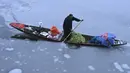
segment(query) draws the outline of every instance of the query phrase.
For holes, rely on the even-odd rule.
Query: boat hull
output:
[[[10,23],[10,27],[11,26],[16,29],[28,35],[28,39],[30,36],[38,40],[44,40],[54,42],[62,42],[63,41],[61,37],[61,39],[56,39],[48,38],[47,35],[43,34],[45,35],[39,33],[43,32],[47,33],[51,30],[48,28],[35,26],[19,23]],[[83,43],[74,43],[66,41],[65,42],[65,43],[70,44],[76,45],[89,46],[95,46],[106,47],[106,46],[98,44],[92,43],[87,43],[89,42]],[[115,39],[115,41],[114,45],[111,46],[119,46],[127,44],[127,42],[122,40]],[[82,36],[86,39],[84,40],[88,40],[87,41],[92,39],[94,36],[90,35],[88,35],[82,34]],[[23,34],[22,37],[24,37]],[[16,35],[15,37],[17,38]]]

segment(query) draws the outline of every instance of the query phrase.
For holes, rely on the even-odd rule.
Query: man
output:
[[[75,17],[71,14],[69,14],[65,19],[63,25],[64,36],[63,34],[64,38],[63,40],[71,33],[72,29],[72,21],[78,21],[76,22],[82,21],[84,20],[81,20]],[[70,40],[71,34],[70,36],[65,40]]]

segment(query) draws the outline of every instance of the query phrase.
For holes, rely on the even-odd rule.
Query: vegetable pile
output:
[[[69,42],[76,43],[84,43],[85,42],[85,38],[79,33],[72,32],[71,35],[71,40],[70,38]]]

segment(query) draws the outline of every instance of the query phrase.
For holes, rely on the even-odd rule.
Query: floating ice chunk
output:
[[[63,72],[67,72],[66,68],[65,70],[64,68]]]
[[[53,56],[53,58],[56,58],[56,56]]]
[[[14,69],[10,71],[8,72],[10,73],[22,73],[22,70],[20,69]]]
[[[44,50],[47,50],[47,48],[44,48]]]
[[[35,50],[32,50],[32,52],[35,52]]]
[[[68,54],[64,54],[64,57],[68,59],[72,57]]]
[[[1,71],[5,71],[5,69],[1,69]]]
[[[14,42],[14,40],[11,40],[11,42]]]
[[[17,54],[19,58],[26,56],[26,55],[23,54],[23,56],[19,51]]]
[[[6,48],[5,50],[9,51],[13,51],[15,49],[13,48]]]
[[[59,68],[56,68],[57,71]]]
[[[41,71],[38,69],[36,69],[36,71]]]
[[[41,49],[43,48],[38,47],[39,51],[43,51],[47,50],[47,48]]]
[[[58,62],[59,60],[60,59],[56,58],[55,57],[54,62]]]
[[[65,43],[61,43],[61,48],[69,49],[68,48],[68,47]]]
[[[116,68],[117,69],[121,72],[125,72],[124,71],[120,65],[119,66],[118,62],[115,62],[114,65]]]
[[[54,62],[58,62],[59,60],[59,58],[55,56],[53,56],[54,60]]]
[[[21,65],[23,64],[19,61],[15,61],[16,64]]]
[[[8,60],[8,58],[5,58],[5,60]]]
[[[44,51],[44,49],[39,49],[40,51]]]
[[[15,61],[15,63],[20,64],[20,61]]]
[[[26,42],[29,43],[31,42],[27,40]]]
[[[59,61],[59,63],[64,64],[64,61]]]
[[[5,60],[11,59],[13,58],[7,57],[6,56]]]
[[[126,64],[122,64],[122,68],[126,69],[130,69],[130,67]]]
[[[90,65],[91,66],[88,66],[89,69],[93,71],[96,69],[94,67]]]
[[[64,50],[60,48],[59,50],[58,48],[58,51],[62,51]]]

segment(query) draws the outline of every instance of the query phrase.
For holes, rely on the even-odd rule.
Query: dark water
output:
[[[130,43],[129,45],[130,39],[130,33],[129,35],[130,27],[130,19],[129,0],[121,1],[123,0],[117,0],[113,1],[113,0],[106,1],[100,0],[96,1],[92,0],[91,1],[81,0],[77,1],[71,0],[59,1],[61,0],[55,1],[43,1],[41,0],[32,2],[31,0],[19,2],[16,0],[9,0],[13,3],[15,3],[12,7],[12,11],[14,15],[11,15],[10,11],[7,16],[5,13],[4,15],[4,11],[1,5],[0,8],[1,11],[0,14],[0,69],[0,73],[7,73],[11,70],[17,68],[22,69],[23,73],[77,73],[129,73],[130,69],[126,69],[126,65],[130,66],[130,58],[129,60],[130,54]],[[124,46],[112,48],[107,49],[109,48],[88,47],[84,47],[84,46],[78,49],[72,49],[62,46],[61,43],[55,43],[44,41],[38,41],[22,40],[14,39],[10,38],[10,36],[18,32],[10,27],[6,21],[10,21],[15,22],[13,21],[17,20],[22,23],[28,23],[34,25],[39,25],[38,22],[43,22],[42,26],[50,28],[52,25],[56,25],[61,31],[62,29],[62,24],[64,19],[69,13],[73,13],[75,16],[84,20],[81,24],[75,31],[81,33],[95,35],[99,35],[103,33],[108,32],[114,33],[117,37],[128,42],[128,44]],[[5,11],[11,8],[10,6],[11,2],[6,1],[6,2],[2,1],[6,4],[4,6]],[[74,22],[73,25],[74,26],[78,23]],[[31,10],[28,9],[31,8]],[[16,8],[14,7],[17,6]]]

